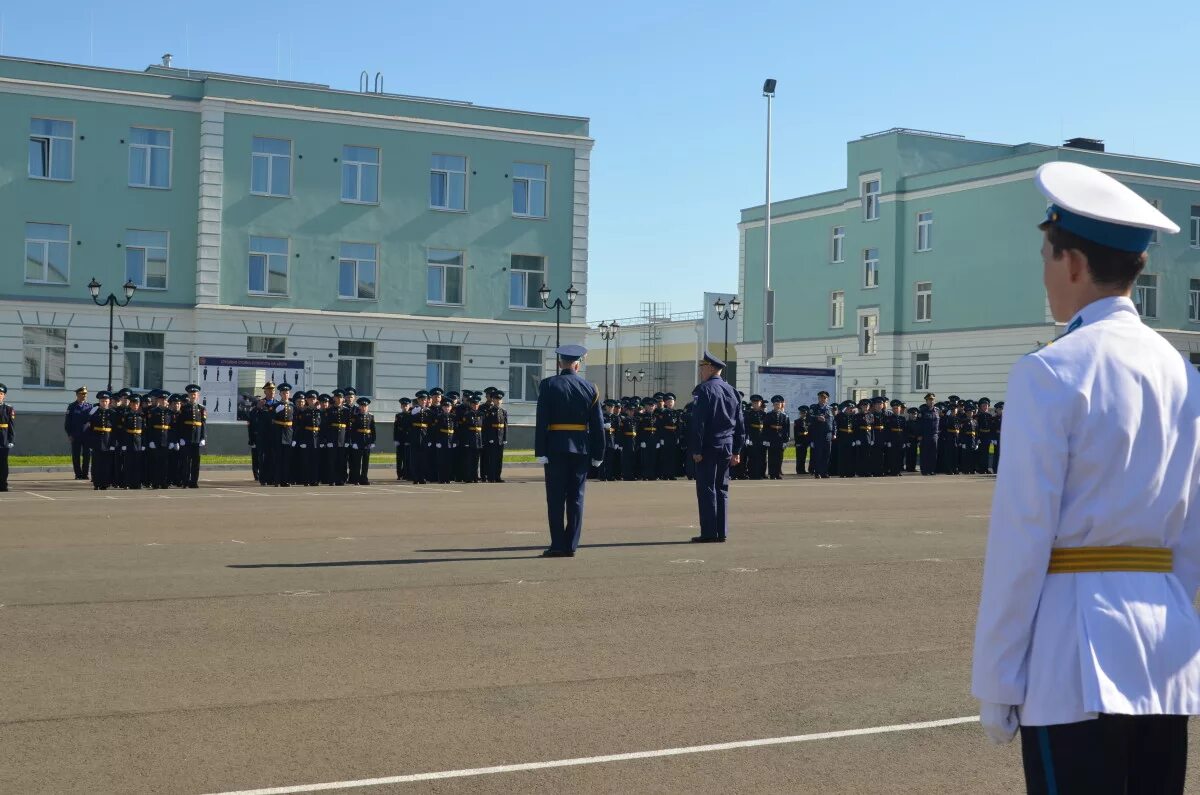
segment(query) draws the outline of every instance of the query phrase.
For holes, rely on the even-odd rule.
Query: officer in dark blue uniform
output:
[[[730,468],[740,463],[740,452],[746,443],[746,428],[742,405],[735,389],[720,377],[726,364],[706,351],[699,364],[702,381],[693,391],[693,408],[688,437],[689,453],[695,463],[696,485],[700,524],[700,535],[691,539],[695,543],[725,542],[727,534],[727,514]]]
[[[15,445],[15,410],[4,402],[7,394],[7,388],[5,384],[0,383],[0,492],[8,492],[9,461],[9,450]]]
[[[828,391],[820,390],[818,394],[818,403],[810,409],[808,420],[808,440],[811,451],[811,461],[810,470],[815,478],[828,478],[835,425],[835,418],[828,402],[830,397]],[[801,454],[798,447],[797,455]]]
[[[577,375],[586,351],[583,346],[567,345],[557,348],[559,374],[542,380],[539,386],[535,430],[535,456],[545,467],[545,482],[551,544],[543,553],[543,557],[573,557],[578,546],[582,527],[585,488],[589,465],[599,466],[604,456],[605,435],[598,391],[596,386]]]
[[[921,409],[919,418],[920,438],[920,470],[922,475],[938,475],[938,454],[941,414],[935,403],[936,396],[932,393],[927,393],[924,398],[925,404]]]
[[[89,394],[86,386],[82,386],[76,390],[76,401],[68,405],[65,416],[64,429],[70,441],[75,480],[88,480],[91,460],[91,450],[88,435],[84,430],[93,406],[87,399]]]

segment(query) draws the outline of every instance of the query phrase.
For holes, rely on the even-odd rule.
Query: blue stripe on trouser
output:
[[[1057,795],[1057,788],[1052,757],[1048,730],[1046,726],[1037,727],[1038,738],[1044,773],[1046,780],[1047,790],[1049,795]]]

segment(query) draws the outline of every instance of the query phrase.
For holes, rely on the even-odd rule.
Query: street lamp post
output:
[[[549,303],[550,290],[544,282],[538,292],[539,297],[545,308],[554,308],[556,311],[556,349],[561,346],[560,333],[560,317],[562,309],[569,309],[573,304],[580,292],[570,284],[565,292],[567,300],[565,305],[561,298],[556,298],[553,304]]]
[[[771,152],[772,130],[772,101],[774,97],[777,81],[773,79],[766,79],[762,90],[767,102],[766,166],[765,189],[765,225],[763,288],[764,292],[763,315],[763,337],[762,364],[767,366],[773,356],[774,344],[774,307],[773,296],[770,286],[771,226]]]
[[[714,305],[718,318],[724,322],[724,339],[723,358],[728,359],[729,331],[729,321],[735,317],[740,307],[740,302],[735,295],[728,303],[724,302],[719,296]]]
[[[99,298],[101,284],[93,277],[87,287],[95,304],[99,306],[108,306],[110,310],[110,317],[108,341],[108,364],[107,391],[112,392],[113,354],[114,346],[113,341],[115,313],[115,306],[125,307],[131,302],[137,287],[130,279],[122,286],[125,297],[125,302],[120,302],[112,292],[103,302]]]
[[[628,368],[624,370],[624,378],[625,380],[634,384],[643,380],[647,376],[644,370],[640,368],[635,374]]]
[[[601,336],[605,343],[605,399],[609,397],[609,342],[617,336],[619,329],[618,321],[614,320],[610,323],[606,323],[602,321],[599,325]]]

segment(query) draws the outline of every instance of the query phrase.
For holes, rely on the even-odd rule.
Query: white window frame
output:
[[[139,151],[143,161],[143,167],[147,182],[141,183],[129,182],[129,187],[157,190],[171,190],[173,181],[173,129],[167,128],[152,127],[143,125],[130,126],[129,161],[131,166],[135,151]],[[152,152],[157,149],[167,149],[167,176],[166,185],[154,185],[149,183],[151,172]],[[169,138],[168,143],[165,147],[157,144],[133,144],[133,131],[138,129],[156,132],[166,132]]]
[[[66,388],[67,353],[69,340],[68,329],[51,326],[37,325],[22,326],[22,384],[25,389],[44,389],[61,390]],[[24,335],[27,330],[62,332],[62,339],[63,383],[47,383],[47,365],[49,358],[48,351],[61,349],[59,345],[39,345],[27,346],[24,340]],[[26,377],[25,364],[30,361],[29,350],[37,351],[37,361],[40,377],[38,383],[30,383]]]
[[[875,248],[863,249],[863,289],[876,289],[879,285],[879,249]],[[872,251],[876,252],[874,257],[868,256]]]
[[[915,322],[923,323],[932,321],[932,303],[933,281],[921,281],[914,284],[914,297],[915,301],[914,316]],[[925,289],[921,289],[923,285]]]
[[[448,201],[451,195],[450,185],[451,175],[461,173],[463,178],[463,206],[459,208],[448,205],[434,205],[432,183],[430,187],[429,209],[445,212],[457,212],[464,213],[468,211],[469,203],[469,194],[470,180],[468,175],[470,171],[470,159],[468,155],[443,152],[433,152],[430,158],[430,172],[431,178],[435,175],[439,175],[444,179],[445,189],[444,193]],[[463,171],[459,171],[442,167],[434,167],[433,162],[433,157],[459,157],[463,159]]]
[[[161,389],[165,380],[165,332],[144,331],[133,329],[125,329],[123,339],[124,359],[123,384],[129,388],[142,390],[151,389]],[[162,378],[158,383],[147,383],[146,376],[146,358],[148,354],[159,353]],[[129,334],[137,334],[154,335],[160,338],[162,345],[158,347],[149,347],[128,344]],[[134,379],[130,378],[128,358],[130,354],[138,354],[137,371]]]
[[[1188,318],[1190,322],[1200,322],[1200,279],[1189,279],[1189,316]]]
[[[860,199],[863,210],[863,222],[879,221],[880,213],[882,183],[881,174],[875,173],[860,176]]]
[[[879,309],[869,309],[867,310],[859,310],[857,314],[857,326],[858,348],[859,356],[875,356],[878,352],[879,320]],[[871,318],[875,319],[873,326],[867,322]]]
[[[252,195],[276,198],[291,198],[294,192],[295,170],[293,166],[294,144],[293,139],[262,135],[252,135],[251,152],[252,160],[249,178],[250,182],[250,191]],[[274,193],[271,189],[277,159],[287,161],[288,173],[288,192],[284,194]],[[283,141],[288,144],[288,154],[264,153],[254,152],[254,143],[256,139],[266,140]],[[254,162],[256,158],[265,158],[267,162],[267,191],[256,191],[253,186],[254,172]]]
[[[932,250],[932,228],[934,219],[932,210],[926,210],[917,212],[916,249],[917,252],[927,252]]]
[[[170,232],[165,230],[131,229],[125,229],[126,234],[124,245],[127,259],[129,251],[141,251],[143,259],[142,268],[142,278],[141,283],[134,282],[138,288],[157,291],[164,291],[170,288]],[[160,287],[152,287],[147,285],[148,269],[147,264],[149,260],[146,252],[149,247],[142,245],[130,245],[128,241],[130,232],[143,232],[166,235],[166,244],[164,250],[164,284]],[[126,274],[127,281],[131,279],[126,261]]]
[[[1193,248],[1200,248],[1200,205],[1191,205],[1189,244]]]
[[[431,343],[427,345],[426,372],[427,390],[439,386],[446,391],[460,391],[462,379],[462,345],[445,345]],[[455,348],[458,352],[458,359],[434,358],[430,355],[434,348]],[[458,383],[447,382],[445,365],[454,364],[458,366]],[[430,379],[430,366],[434,366],[436,370],[436,379]]]
[[[515,276],[523,280],[522,294],[528,297],[529,281],[532,276],[539,286],[546,283],[547,259],[544,255],[512,253],[510,257],[510,277],[508,307],[512,310],[521,311],[540,311],[544,309],[539,300],[537,304],[533,305],[522,304],[518,305],[512,303],[512,281]],[[542,263],[542,269],[538,271],[523,269],[512,267],[513,258],[518,256],[539,258]]]
[[[456,307],[465,306],[467,295],[465,251],[457,249],[426,248],[426,305]],[[446,300],[447,281],[446,272],[451,268],[458,268],[462,273],[460,278],[461,292],[460,301],[454,302]],[[441,286],[441,300],[434,300],[429,298],[428,289],[428,269],[437,269],[442,271],[440,278]],[[431,261],[429,256],[431,251],[438,251],[455,252],[459,255],[460,263],[455,265]]]
[[[369,397],[373,395],[376,356],[377,347],[374,341],[370,340],[351,339],[345,340],[339,339],[337,352],[338,382],[353,386],[357,391],[359,396]],[[370,346],[371,352],[369,356],[355,353],[342,353],[342,343],[350,343]],[[370,384],[364,387],[360,380],[360,370],[362,362],[370,362]],[[349,380],[343,381],[342,372],[342,362],[350,362],[351,376]]]
[[[290,260],[291,256],[290,243],[290,237],[279,237],[271,235],[257,234],[249,236],[249,247],[247,261],[247,282],[248,294],[252,296],[276,298],[288,296],[290,287]],[[270,258],[283,256],[285,288],[282,292],[270,292]],[[271,252],[254,250],[254,238],[260,238],[285,241],[287,251],[282,255]],[[251,260],[256,256],[265,257],[263,264],[265,271],[263,275],[263,290],[259,291],[250,288],[253,264]]]
[[[1159,279],[1158,274],[1141,273],[1136,279],[1133,291],[1133,298],[1140,317],[1147,319],[1156,319],[1158,315],[1158,294]],[[1145,309],[1148,303],[1153,303],[1153,313],[1146,312]],[[1153,284],[1142,284],[1142,279],[1151,279]]]
[[[913,392],[928,392],[930,388],[930,355],[926,352],[915,352],[912,354],[913,380]]]
[[[1146,199],[1153,207],[1161,212],[1162,203],[1161,199],[1155,198]],[[1157,230],[1152,230],[1150,244],[1153,245],[1160,243],[1160,232]]]
[[[265,335],[247,335],[246,351],[249,357],[266,358],[277,358],[282,359],[286,358],[287,342],[287,336]],[[268,350],[255,350],[251,343],[254,340],[278,340],[282,342],[281,349],[278,353]],[[264,348],[270,347],[267,345],[260,346]]]
[[[543,351],[539,349],[525,348],[510,348],[509,355],[509,390],[506,397],[512,402],[521,403],[537,403],[536,387],[532,388],[535,394],[531,395],[526,394],[524,387],[530,377],[530,370],[534,370],[534,382],[539,383],[545,371]],[[538,357],[538,362],[513,362],[513,353],[517,351],[534,351]],[[516,368],[521,370],[520,382],[522,388],[519,394],[513,391],[513,372]]]
[[[550,204],[549,189],[550,167],[548,163],[541,163],[529,161],[514,161],[514,172],[512,179],[514,194],[517,182],[526,182],[526,196],[527,200],[526,212],[517,212],[514,207],[512,215],[517,218],[544,220],[549,218],[549,210]],[[529,187],[536,182],[542,182],[544,186],[543,192],[544,202],[543,213],[539,215],[529,212],[529,197],[533,194]],[[541,166],[544,170],[545,176],[540,179],[532,177],[516,177],[515,169],[517,165]]]
[[[343,144],[342,155],[340,162],[342,173],[348,165],[356,170],[355,189],[355,198],[348,198],[342,194],[341,202],[350,204],[379,205],[382,197],[382,148],[378,146],[355,144]],[[364,173],[370,167],[375,167],[375,189],[376,199],[372,200],[363,199]],[[347,150],[352,148],[357,149],[368,149],[376,151],[376,162],[354,160],[346,157]]]
[[[25,265],[28,265],[28,248],[30,244],[41,245],[42,268],[43,274],[43,279],[29,279],[23,268],[24,283],[28,284],[64,286],[70,284],[71,246],[71,225],[38,221],[26,221],[26,231],[30,224],[66,228],[66,241],[37,238],[30,238],[27,230],[25,238]],[[67,261],[63,282],[49,280],[49,259],[50,245],[59,244],[66,246]]]
[[[830,329],[839,329],[844,328],[845,312],[845,290],[838,290],[830,292]]]
[[[843,358],[841,354],[826,355],[826,368],[835,369],[841,366]]]
[[[76,123],[74,119],[46,116],[32,116],[30,120],[30,128],[34,120],[69,123],[71,127],[71,134],[69,138],[63,136],[34,134],[31,129],[28,135],[28,140],[46,140],[47,152],[47,176],[38,176],[30,173],[27,159],[27,178],[38,180],[68,182],[74,181],[74,175],[76,164],[76,149],[74,145],[76,132]],[[66,177],[56,177],[51,174],[53,170],[55,141],[68,141],[71,151],[70,174]]]
[[[845,261],[844,250],[845,252],[845,226],[834,226],[831,230],[831,263],[841,263]]]
[[[338,270],[338,297],[342,300],[373,302],[378,301],[380,272],[379,261],[379,243],[356,241],[341,241],[339,245]],[[373,267],[374,273],[373,286],[374,296],[365,297],[357,294],[360,282],[359,277],[360,268],[368,263]],[[345,295],[341,289],[341,270],[344,264],[350,264],[354,269],[354,289],[355,295]],[[374,256],[370,260],[351,256],[346,256],[343,247],[347,245],[371,246],[374,250]]]

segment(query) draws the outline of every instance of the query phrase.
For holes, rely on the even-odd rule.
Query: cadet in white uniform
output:
[[[1142,323],[1129,296],[1154,230],[1175,234],[1178,227],[1135,193],[1103,173],[1079,164],[1056,162],[1040,167],[1035,182],[1052,203],[1043,224],[1044,281],[1055,320],[1069,323],[1064,336],[1017,362],[1008,382],[1003,458],[994,496],[975,642],[972,692],[981,702],[981,722],[993,742],[1009,742],[1020,726],[1027,790],[1031,793],[1182,793],[1187,762],[1187,715],[1200,714],[1200,620],[1192,603],[1200,583],[1200,375],[1166,340]]]

